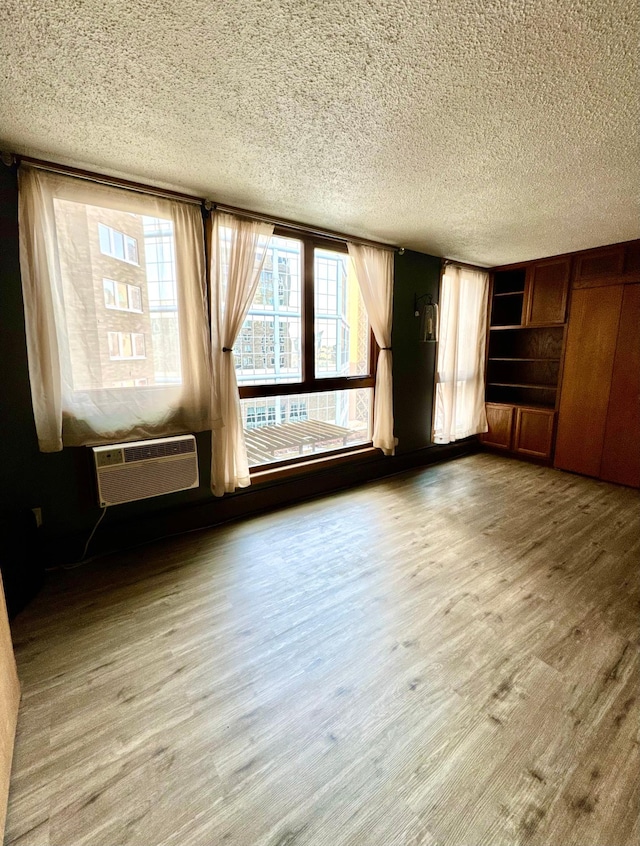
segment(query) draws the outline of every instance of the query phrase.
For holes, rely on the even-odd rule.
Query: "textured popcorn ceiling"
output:
[[[639,6],[626,0],[224,0],[3,0],[0,39],[0,148],[182,189],[246,208],[489,266],[639,237],[638,92]]]

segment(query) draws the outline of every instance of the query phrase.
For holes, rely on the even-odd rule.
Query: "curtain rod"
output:
[[[467,263],[449,259],[444,259],[442,264],[444,269],[448,266],[455,266],[469,269],[479,271],[488,271],[490,268],[486,267],[474,265]]]
[[[261,214],[249,210],[207,200],[169,189],[161,189],[150,185],[116,177],[109,176],[68,166],[17,154],[12,154],[11,159],[19,164],[24,163],[43,170],[73,176],[100,184],[116,186],[129,190],[169,199],[176,199],[202,206],[208,210],[212,208],[251,219],[260,220],[280,226],[322,237],[395,251],[402,249],[385,243],[350,236],[323,228],[309,226],[289,220]]]
[[[113,177],[84,170],[73,167],[50,162],[26,156],[15,155],[14,160],[19,164],[24,163],[39,169],[61,174],[73,176],[84,180],[106,185],[120,187],[128,190],[152,195],[167,199],[177,199],[200,206],[204,203],[201,198],[168,189],[162,189],[146,184],[124,179],[117,177]]]
[[[403,250],[393,245],[347,235],[330,230],[299,223],[290,220],[262,214],[212,201],[209,205],[217,210],[255,220],[262,221],[309,234],[362,245],[385,249],[393,252]]]

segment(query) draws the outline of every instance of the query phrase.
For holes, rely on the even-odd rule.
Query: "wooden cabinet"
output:
[[[481,440],[486,446],[540,459],[548,460],[551,456],[555,412],[551,409],[492,403],[486,403],[488,432],[481,435]]]
[[[567,255],[493,269],[485,392],[489,432],[480,439],[487,446],[517,455],[554,462],[556,467],[640,488],[640,239]],[[569,301],[569,320],[565,343],[566,314]]]
[[[481,441],[487,445],[498,449],[511,450],[512,444],[514,410],[513,406],[498,404],[486,403],[486,411],[488,426],[488,432],[481,435]]]
[[[506,327],[563,325],[565,321],[571,266],[571,259],[565,257],[544,260],[517,267],[494,271],[493,276],[492,303],[490,324],[492,328]]]
[[[634,241],[625,245],[625,253],[623,271],[626,283],[634,283],[640,281],[640,241]]]
[[[573,288],[583,288],[608,284],[620,284],[620,276],[623,272],[624,262],[624,246],[620,244],[586,252],[576,256],[575,262],[573,284]]]
[[[560,403],[555,460],[556,467],[624,484],[640,486],[640,284],[612,285],[607,282],[600,286],[574,290],[570,314],[562,391]]]
[[[524,307],[523,324],[530,326],[560,324],[565,322],[571,263],[569,257],[536,262],[527,269]]]
[[[573,287],[578,289],[611,285],[640,282],[640,241],[632,241],[587,251],[577,254],[574,260]]]
[[[513,449],[518,453],[543,459],[549,459],[551,455],[553,439],[553,432],[555,412],[548,409],[516,407],[515,429]]]
[[[486,446],[507,451],[519,456],[549,461],[552,454],[555,412],[564,338],[564,324],[571,265],[570,258],[556,258],[493,271],[486,379],[486,408],[489,430],[481,439]]]
[[[564,334],[563,325],[570,265],[567,259],[537,262],[531,265],[494,271],[493,277],[486,380],[486,400],[490,403],[534,406],[555,409]]]

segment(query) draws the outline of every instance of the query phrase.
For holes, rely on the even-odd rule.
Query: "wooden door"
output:
[[[508,450],[512,449],[512,435],[513,427],[514,407],[510,405],[487,403],[486,410],[488,425],[488,432],[481,435],[482,442],[489,446],[501,449]]]
[[[555,412],[550,409],[518,408],[516,410],[516,416],[514,442],[514,448],[516,452],[540,458],[547,459],[551,457],[554,417]]]
[[[616,286],[574,290],[569,319],[555,453],[555,467],[599,477],[604,441],[610,390],[624,285]]]
[[[640,488],[640,284],[624,285],[621,315],[616,346],[600,474],[602,479]]]
[[[525,315],[524,324],[531,325],[563,324],[565,320],[569,281],[571,263],[569,258],[564,258],[538,262],[532,265],[528,270],[525,297]]]

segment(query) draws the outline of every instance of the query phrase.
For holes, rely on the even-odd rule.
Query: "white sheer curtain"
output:
[[[392,366],[391,338],[393,314],[393,267],[394,255],[392,251],[358,244],[348,243],[348,250],[353,263],[369,320],[380,350],[377,368],[374,408],[373,446],[381,449],[385,455],[393,455],[398,441],[394,436]]]
[[[449,264],[442,279],[440,306],[440,325],[436,380],[436,393],[433,441],[443,444],[488,431],[484,399],[486,327],[489,277],[487,272]]]
[[[45,452],[61,450],[63,446],[102,443],[206,430],[211,427],[210,401],[211,375],[206,300],[203,224],[200,207],[21,166],[19,174],[20,255],[30,379],[34,414],[40,449]]]
[[[216,497],[251,484],[235,369],[234,355],[232,349],[254,297],[274,226],[265,222],[243,219],[228,214],[214,213],[211,243],[211,321],[213,375],[218,388],[221,427],[213,429],[212,444],[212,469],[211,486]]]

